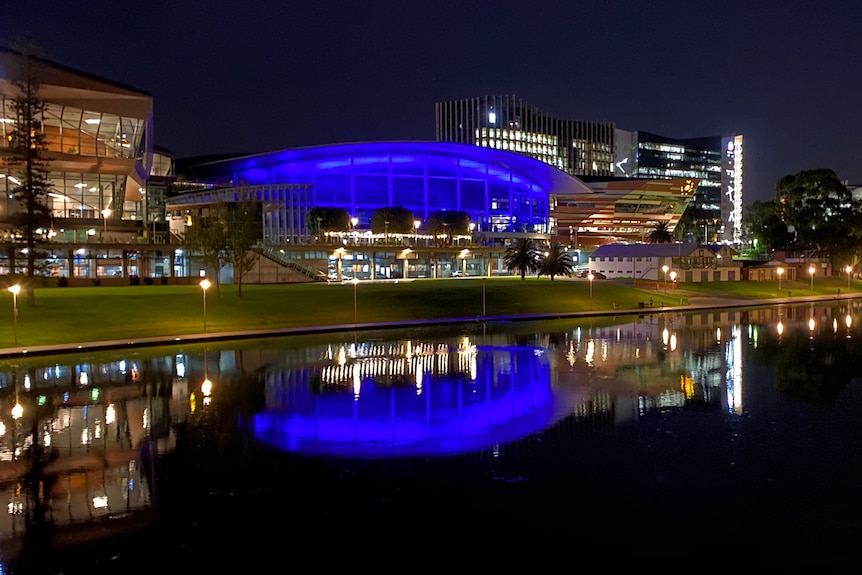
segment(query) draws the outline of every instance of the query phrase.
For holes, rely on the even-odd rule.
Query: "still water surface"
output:
[[[425,549],[423,565],[457,559],[510,566],[515,549],[536,560],[609,546],[620,557],[745,555],[749,565],[798,565],[809,559],[822,567],[861,535],[859,486],[862,479],[861,302],[845,301],[823,304],[547,322],[499,323],[338,334],[21,359],[0,363],[0,442],[0,555],[6,572],[150,572],[161,567],[283,572],[311,553],[319,570],[339,564],[380,566],[381,549]],[[556,550],[536,555],[536,547]]]

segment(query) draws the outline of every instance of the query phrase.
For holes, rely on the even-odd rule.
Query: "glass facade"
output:
[[[549,196],[554,189],[565,189],[572,193],[584,193],[589,191],[581,182],[535,160],[507,152],[449,143],[391,142],[385,143],[350,144],[297,149],[211,163],[187,170],[187,178],[217,187],[284,184],[312,186],[314,206],[342,207],[359,220],[358,227],[369,227],[374,209],[396,205],[411,210],[416,218],[424,220],[433,212],[440,210],[464,210],[476,224],[476,232],[523,232],[550,233]],[[181,195],[177,202],[185,202]]]
[[[681,178],[696,178],[700,180],[693,202],[699,211],[698,225],[703,227],[703,241],[741,241],[742,180],[742,136],[726,137],[719,136],[683,139],[675,139],[645,132],[629,132],[617,129],[617,176],[660,179]],[[734,154],[736,148],[740,153]]]
[[[612,176],[614,171],[614,145],[615,129],[613,123],[575,121],[555,118],[517,96],[488,96],[436,103],[436,140],[456,142],[509,151],[537,159],[574,176]]]
[[[48,174],[52,189],[47,199],[53,220],[52,228],[44,230],[44,240],[62,241],[70,230],[73,241],[79,241],[78,231],[102,228],[101,240],[109,233],[107,223],[125,220],[148,220],[144,196],[150,170],[156,168],[156,176],[173,175],[172,158],[162,154],[156,167],[150,137],[152,130],[152,98],[146,93],[61,66],[44,60],[34,59],[30,63],[38,69],[39,91],[44,107],[37,119],[37,127],[44,137]],[[11,75],[22,66],[24,56],[11,50],[0,49],[0,71],[7,75],[0,75],[0,191],[3,195],[0,205],[0,224],[24,208],[9,196],[19,184],[16,170],[2,161],[10,148],[15,147],[16,125],[22,119],[17,117],[14,98],[18,90]],[[10,226],[0,226],[2,236],[8,239],[13,230]]]
[[[48,152],[58,159],[53,164],[73,165],[76,160],[65,161],[62,155],[144,160],[145,118],[134,118],[71,107],[48,102],[41,121]],[[60,218],[102,218],[102,210],[110,210],[117,219],[141,219],[139,203],[133,201],[126,203],[126,176],[120,174],[88,173],[92,167],[81,165],[81,171],[53,171],[48,175],[55,190],[50,195],[49,202],[53,216]],[[16,120],[13,97],[0,96],[0,134],[4,143],[11,145]],[[4,184],[7,189],[16,185],[9,178],[15,176],[7,172]]]

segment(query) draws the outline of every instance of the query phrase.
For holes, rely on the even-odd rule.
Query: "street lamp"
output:
[[[350,221],[351,225],[351,235],[355,235],[355,229],[358,224],[359,221],[357,217],[352,217]],[[354,243],[358,243],[355,237],[354,238]]]
[[[812,292],[813,290],[813,281],[815,270],[814,266],[809,266],[808,271],[810,275],[810,288]]]
[[[850,282],[852,270],[852,266],[848,265],[845,268],[848,278],[848,292],[850,288]]]
[[[13,294],[13,322],[14,344],[18,344],[17,335],[17,322],[18,312],[17,301],[17,297],[20,292],[20,284],[16,284],[7,288],[9,292]]]
[[[208,279],[204,278],[199,284],[202,289],[203,299],[203,330],[206,334],[206,324],[207,326],[206,317],[206,292],[208,288],[212,285]]]
[[[463,278],[467,277],[466,262],[467,257],[471,251],[467,249],[462,249],[458,257],[461,259],[461,277]]]
[[[677,274],[677,272],[675,271],[671,271],[670,274],[670,278],[672,283],[675,285]]]
[[[664,290],[666,294],[667,282],[667,274],[669,270],[669,266],[665,265],[663,265],[661,269],[664,273]]]
[[[590,298],[591,306],[592,308],[593,290],[592,288],[593,284],[594,276],[592,272],[588,273],[587,278],[589,280],[590,292]]]
[[[357,286],[359,282],[358,278],[354,277],[352,280],[354,296],[354,328],[357,324]]]
[[[346,251],[343,247],[339,247],[339,248],[335,250],[336,260],[336,276],[339,283],[343,280],[343,259]]]
[[[778,277],[778,287],[779,293],[781,290],[781,279],[784,272],[784,268],[779,267],[778,269],[777,267],[776,273]]]
[[[106,208],[101,211],[101,213],[103,216],[103,220],[104,224],[103,231],[104,229],[103,235],[106,235],[107,229],[107,219],[111,213],[111,209]]]

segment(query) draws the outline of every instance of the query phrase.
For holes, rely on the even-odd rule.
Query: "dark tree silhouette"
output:
[[[532,241],[527,238],[518,238],[513,245],[507,248],[503,259],[503,263],[510,272],[516,272],[520,274],[522,280],[524,280],[527,273],[531,273],[539,269],[539,253]]]
[[[538,273],[539,276],[546,275],[553,281],[556,275],[571,276],[574,268],[572,259],[568,251],[559,243],[552,243],[546,253],[542,256]]]
[[[652,231],[650,232],[648,237],[649,243],[669,243],[673,242],[673,234],[671,231],[667,222],[662,221],[657,223],[656,223]]]
[[[24,206],[24,210],[14,216],[13,221],[22,234],[27,248],[27,263],[26,300],[29,305],[35,305],[34,279],[37,274],[37,259],[41,254],[36,248],[38,230],[49,227],[51,214],[47,199],[52,187],[49,177],[49,164],[46,154],[48,146],[42,124],[46,105],[40,96],[40,60],[34,56],[35,48],[25,44],[20,55],[21,69],[16,71],[13,83],[17,92],[14,97],[13,104],[16,116],[14,120],[12,135],[9,145],[7,163],[17,176],[18,185],[11,189],[11,196]]]

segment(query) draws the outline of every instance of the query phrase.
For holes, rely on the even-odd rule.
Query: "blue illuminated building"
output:
[[[172,227],[183,226],[182,211],[220,201],[234,201],[240,197],[261,201],[264,206],[264,241],[274,244],[302,241],[307,235],[303,218],[311,207],[342,207],[357,219],[359,228],[369,228],[373,210],[397,205],[411,210],[416,218],[424,221],[431,213],[441,210],[465,211],[476,225],[476,231],[486,234],[520,232],[549,234],[553,226],[549,211],[549,199],[553,193],[590,194],[591,190],[578,179],[541,161],[508,151],[447,142],[398,141],[342,144],[299,148],[208,162],[190,166],[177,175],[181,181],[199,186],[170,200],[168,207],[175,217]],[[174,229],[181,236],[184,229]]]

